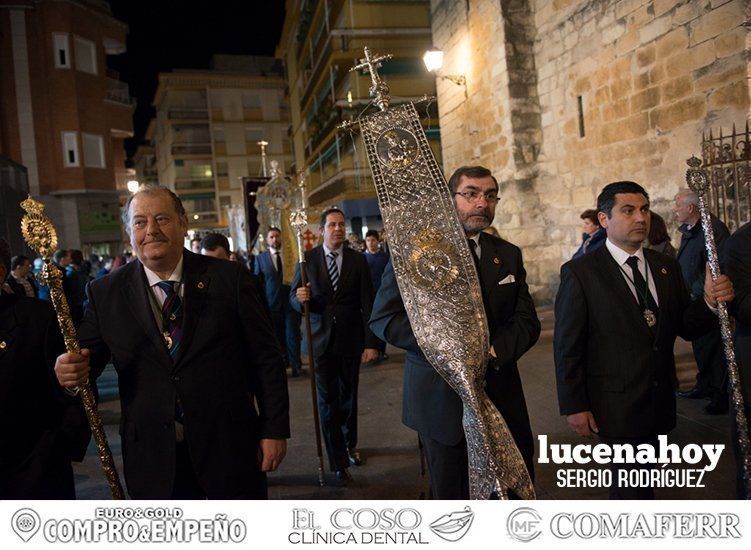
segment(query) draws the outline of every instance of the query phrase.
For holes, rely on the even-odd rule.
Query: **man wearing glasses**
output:
[[[486,377],[486,392],[505,419],[532,477],[534,444],[521,382],[516,362],[539,339],[540,325],[528,288],[520,249],[507,241],[483,232],[492,222],[498,200],[498,183],[488,169],[481,166],[466,166],[458,169],[448,181],[457,212],[466,234],[479,276],[490,334],[491,349]],[[418,432],[425,452],[429,469],[432,497],[438,499],[469,499],[467,450],[462,424],[462,403],[459,397],[425,359],[414,337],[395,279],[392,264],[388,263],[384,273],[381,286],[376,297],[369,326],[376,336],[407,351],[404,380],[403,423]],[[481,329],[467,326],[467,331]]]

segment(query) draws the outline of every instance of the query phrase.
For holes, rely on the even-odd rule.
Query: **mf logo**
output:
[[[524,507],[517,509],[510,514],[507,520],[507,533],[513,538],[521,542],[528,542],[537,538],[541,533],[540,525],[541,518],[537,511],[531,508]]]

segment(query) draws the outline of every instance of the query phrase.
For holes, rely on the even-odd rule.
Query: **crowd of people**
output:
[[[0,299],[1,428],[20,442],[0,452],[0,497],[5,498],[73,498],[72,461],[82,459],[89,437],[75,388],[88,379],[94,383],[110,362],[117,372],[122,413],[120,425],[125,478],[131,498],[267,498],[266,475],[283,461],[290,432],[287,376],[304,376],[301,358],[301,314],[309,310],[320,423],[333,482],[347,486],[352,480],[350,469],[366,461],[358,449],[358,391],[360,366],[385,360],[386,343],[405,350],[403,422],[417,432],[427,461],[433,498],[468,498],[468,459],[460,398],[429,364],[416,342],[396,280],[384,235],[369,229],[363,242],[347,233],[346,212],[333,206],[322,213],[319,225],[322,242],[306,252],[287,285],[280,228],[264,228],[265,252],[246,258],[232,251],[227,237],[210,233],[184,247],[188,224],[180,199],[166,187],[152,186],[131,195],[122,213],[133,256],[84,261],[81,251],[57,251],[54,260],[65,273],[65,290],[82,348],[81,353],[66,353],[51,309],[32,274],[34,261],[0,246],[0,280],[6,280]],[[678,250],[672,247],[665,221],[650,209],[649,192],[635,182],[619,181],[604,186],[594,208],[582,213],[584,235],[581,247],[563,267],[555,307],[554,359],[560,412],[577,435],[598,438],[605,444],[653,444],[676,426],[676,397],[711,399],[705,412],[720,415],[728,410],[727,378],[717,316],[718,303],[726,302],[736,321],[736,346],[746,397],[751,397],[751,266],[748,223],[731,236],[720,220],[712,218],[724,274],[713,281],[709,273],[696,195],[685,189],[676,194],[674,212],[682,233]],[[498,182],[487,168],[465,165],[447,180],[480,282],[490,338],[485,390],[504,419],[534,480],[534,439],[517,362],[539,339],[541,327],[526,280],[521,249],[497,235],[491,225],[500,199]],[[678,394],[673,346],[678,335],[692,341],[699,369],[694,389]],[[611,488],[611,498],[653,498],[651,489]],[[21,414],[34,405],[34,414]]]

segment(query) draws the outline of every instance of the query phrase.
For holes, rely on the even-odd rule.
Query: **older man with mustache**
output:
[[[73,388],[89,377],[96,379],[111,359],[118,374],[122,415],[120,426],[126,482],[132,499],[200,499],[267,498],[266,472],[275,470],[284,457],[289,430],[287,385],[281,355],[266,308],[247,270],[238,264],[192,253],[183,247],[188,222],[180,199],[166,187],[144,187],[128,199],[123,217],[137,260],[88,285],[88,307],[79,330],[82,354],[61,354],[55,368],[60,385]]]

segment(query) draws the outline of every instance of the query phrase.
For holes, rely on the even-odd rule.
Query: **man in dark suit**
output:
[[[674,197],[675,205],[673,211],[680,223],[681,241],[677,256],[691,299],[695,301],[702,299],[707,257],[703,227],[700,219],[699,199],[695,192],[688,189],[681,189]],[[712,400],[704,409],[708,414],[726,414],[728,409],[727,380],[723,346],[719,326],[701,337],[693,341],[692,345],[698,369],[695,386],[687,391],[678,393],[679,396],[696,399],[706,397]],[[722,261],[724,253],[724,244],[729,235],[728,227],[715,216],[710,214],[717,252]]]
[[[49,303],[17,294],[5,293],[0,288],[0,430],[3,440],[0,450],[0,499],[75,499],[75,489],[71,461],[81,461],[84,457],[90,436],[86,416],[80,399],[66,394],[56,382],[53,369],[55,359],[65,348],[54,311]],[[4,240],[0,239],[0,280],[4,280],[10,266],[10,253]]]
[[[31,274],[32,267],[31,260],[26,256],[20,255],[12,257],[10,267],[10,274],[7,278],[7,282],[12,291],[16,294],[32,298],[38,298],[38,288],[36,282]]]
[[[287,388],[281,355],[268,315],[249,273],[241,265],[195,254],[182,248],[188,222],[180,199],[164,187],[145,187],[129,198],[123,213],[137,260],[90,284],[88,292],[89,302],[79,333],[83,354],[64,354],[57,359],[56,372],[61,385],[74,387],[88,376],[90,349],[91,377],[95,380],[110,358],[118,373],[122,415],[120,427],[126,480],[130,497],[139,499],[200,498],[267,498],[265,471],[275,470],[284,456],[289,429]]]
[[[290,286],[284,283],[284,275],[283,262],[281,254],[282,244],[281,231],[275,227],[270,227],[266,234],[266,242],[268,249],[257,256],[254,266],[254,274],[263,279],[267,303],[270,309],[272,322],[279,342],[286,349],[285,362],[291,369],[291,373],[293,377],[299,376],[301,371],[300,346],[300,315],[290,307],[289,300]]]
[[[692,302],[684,284],[679,263],[671,258],[642,247],[650,225],[649,198],[642,186],[632,182],[615,182],[606,186],[598,197],[597,205],[600,224],[607,229],[608,238],[605,245],[591,253],[563,264],[555,308],[554,350],[560,411],[576,434],[588,437],[596,433],[604,443],[657,444],[657,435],[669,432],[676,424],[675,387],[677,383],[673,347],[677,334],[690,341],[717,326],[717,318],[711,310],[718,301],[732,301],[733,291],[729,278],[723,276],[713,283],[710,276],[705,282],[703,299]],[[610,491],[610,499],[654,498],[652,488],[619,487],[615,463],[613,481]],[[623,465],[624,470],[637,465]]]
[[[751,223],[746,223],[727,239],[725,246],[725,271],[729,278],[733,281],[736,294],[736,298],[732,305],[731,312],[734,316],[736,321],[735,340],[734,344],[742,391],[745,403],[745,409],[746,417],[751,419]],[[734,448],[737,466],[737,494],[739,499],[747,498],[742,477],[742,465],[737,446],[735,415],[731,414]]]
[[[377,340],[367,326],[372,307],[373,294],[367,262],[363,254],[343,245],[345,240],[346,220],[342,211],[337,208],[329,208],[321,215],[320,228],[323,233],[323,244],[305,252],[305,262],[308,285],[303,288],[298,264],[291,287],[290,305],[302,314],[302,304],[308,301],[311,318],[311,324],[315,361],[315,373],[321,426],[331,469],[342,484],[352,480],[348,470],[349,464],[358,465],[363,461],[357,449],[357,407],[360,364],[375,360],[378,356]]]
[[[486,377],[486,392],[504,418],[532,476],[534,444],[517,361],[538,339],[541,327],[528,288],[520,249],[510,243],[482,231],[492,223],[498,199],[498,183],[485,167],[460,167],[447,182],[455,197],[455,206],[470,244],[479,274],[490,335],[491,355]],[[427,457],[432,494],[437,499],[469,499],[467,450],[462,424],[462,403],[459,397],[426,360],[415,340],[396,282],[392,264],[388,263],[374,305],[370,326],[374,333],[387,342],[407,351],[404,376],[403,423],[418,432]]]

